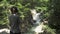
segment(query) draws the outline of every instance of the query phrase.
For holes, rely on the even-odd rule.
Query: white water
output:
[[[32,31],[36,32],[36,33],[42,33],[44,30],[41,29],[43,28],[43,23],[41,23],[41,20],[39,16],[41,15],[41,13],[37,13],[35,9],[31,10],[32,16],[34,21],[35,20],[36,22],[35,23],[36,26],[32,27]],[[37,24],[37,25],[36,24]]]
[[[0,34],[9,34],[10,32],[10,30],[6,28],[2,29],[0,29]]]

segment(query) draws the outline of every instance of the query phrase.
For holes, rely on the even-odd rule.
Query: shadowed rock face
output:
[[[1,34],[10,34],[4,31],[0,33]]]

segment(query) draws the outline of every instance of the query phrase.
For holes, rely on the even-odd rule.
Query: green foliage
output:
[[[0,0],[0,23],[1,25],[7,25],[9,22],[8,22],[8,17],[11,14],[9,10],[11,6],[16,6],[18,9],[19,10],[19,15],[20,15],[20,17],[22,19],[22,21],[24,21],[24,23],[23,23],[24,25],[26,24],[27,25],[27,29],[28,27],[31,27],[31,24],[27,20],[25,20],[25,17],[27,19],[30,18],[29,14],[30,12],[29,13],[30,9],[36,9],[38,11],[39,10],[40,13],[42,11],[43,12],[43,18],[47,18],[50,17],[51,14],[53,14],[53,11],[51,10],[53,5],[52,5],[53,4],[53,2],[51,2],[51,0]],[[40,10],[41,9],[41,11]],[[27,17],[29,17],[27,18]],[[53,23],[51,22],[51,23]],[[55,22],[54,22],[55,23]],[[49,29],[49,28],[48,28]],[[51,29],[50,30],[51,30]],[[51,31],[52,32],[52,31]]]
[[[24,19],[26,16],[27,18],[29,14],[26,13],[29,12],[29,11],[32,7],[34,9],[35,7],[37,11],[38,10],[40,9],[44,12],[48,10],[49,0],[2,0],[0,3],[0,21],[1,23],[0,24],[4,24],[8,23],[7,19],[8,17],[6,16],[10,15],[9,8],[12,6],[17,6],[20,14],[21,15],[20,18]],[[44,14],[46,17],[50,15],[47,13]]]
[[[47,25],[43,25],[45,26],[45,30],[46,34],[57,34],[55,33],[56,31],[56,30],[51,28]]]

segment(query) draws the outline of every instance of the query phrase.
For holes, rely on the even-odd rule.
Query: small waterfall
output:
[[[41,13],[37,13],[35,9],[31,10],[31,11],[33,19],[37,25],[38,24],[39,24],[41,20],[40,17]]]
[[[41,23],[41,18],[40,17],[41,13],[36,13],[38,12],[34,9],[31,10],[31,11],[33,19],[35,22],[33,28],[32,26],[32,31],[36,32],[37,33],[42,33],[43,32],[42,27],[43,29],[43,23]]]

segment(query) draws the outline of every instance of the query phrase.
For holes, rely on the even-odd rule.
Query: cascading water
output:
[[[41,11],[40,13],[36,13],[38,12],[34,9],[32,10],[31,11],[33,19],[34,20],[36,24],[40,24],[41,20]]]
[[[36,32],[37,33],[42,33],[44,31],[42,29],[43,25],[42,24],[44,23],[41,23],[41,18],[40,17],[41,13],[37,13],[35,9],[31,10],[31,11],[33,19],[35,22],[33,28],[32,26],[32,31]]]
[[[30,31],[27,32],[23,34],[37,34],[45,32],[44,31],[43,29],[42,31],[43,25],[43,23],[41,21],[41,11],[40,13],[36,13],[38,12],[34,9],[32,9],[30,10],[33,18],[34,23],[33,24],[32,28],[28,30]]]

